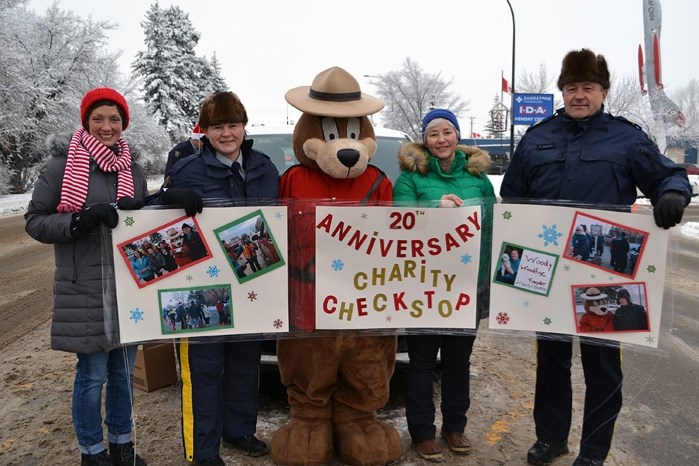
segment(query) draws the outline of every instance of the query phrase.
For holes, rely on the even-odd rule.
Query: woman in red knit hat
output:
[[[119,346],[116,315],[103,300],[103,288],[114,289],[114,281],[103,283],[101,254],[103,235],[118,224],[117,206],[121,209],[140,209],[147,194],[147,185],[142,167],[132,162],[130,149],[122,134],[129,124],[129,107],[123,96],[113,88],[101,87],[89,91],[84,95],[80,107],[81,128],[74,133],[68,144],[62,145],[53,138],[51,146],[52,157],[44,167],[38,179],[26,215],[26,231],[38,241],[54,245],[56,266],[51,344],[52,349],[76,353],[77,361],[72,400],[72,416],[81,454],[81,466],[146,465],[134,452],[132,433],[132,405],[133,371],[136,346]],[[105,423],[108,431],[109,452],[103,440],[101,397],[106,383]]]

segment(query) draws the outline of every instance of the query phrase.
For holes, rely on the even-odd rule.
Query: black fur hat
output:
[[[598,83],[607,91],[610,87],[610,76],[605,58],[601,55],[596,55],[591,51],[587,49],[569,51],[563,59],[561,72],[557,84],[559,89],[562,90],[564,85],[576,82],[594,82]]]
[[[208,96],[204,101],[201,108],[199,118],[199,125],[202,130],[206,130],[208,127],[221,124],[241,123],[244,125],[248,123],[248,118],[245,108],[237,95],[232,92],[226,91],[219,91]]]

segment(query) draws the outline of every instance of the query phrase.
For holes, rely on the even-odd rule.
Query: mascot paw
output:
[[[340,459],[343,463],[355,466],[364,466],[383,465],[400,460],[401,453],[400,438],[398,433],[393,426],[375,419],[367,419],[358,421],[336,424],[334,429],[335,443]]]
[[[273,463],[291,466],[308,466],[329,464],[332,458],[333,452],[332,423],[328,420],[316,420],[294,419],[292,421],[275,432],[271,442],[271,454]]]

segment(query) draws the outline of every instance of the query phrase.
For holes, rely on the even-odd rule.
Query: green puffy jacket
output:
[[[492,240],[492,206],[496,201],[494,189],[487,175],[491,165],[490,155],[480,148],[472,146],[457,146],[456,153],[448,174],[440,167],[438,159],[432,156],[424,144],[412,142],[402,144],[398,154],[399,165],[401,172],[394,185],[393,194],[394,204],[401,206],[413,206],[438,207],[441,196],[445,194],[454,194],[464,200],[464,205],[482,205],[482,231],[478,283],[484,284],[490,281],[490,255]]]

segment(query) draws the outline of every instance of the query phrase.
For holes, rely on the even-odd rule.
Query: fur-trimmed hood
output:
[[[49,135],[45,142],[45,146],[47,150],[49,157],[66,157],[70,142],[73,134],[64,132]]]
[[[429,170],[429,164],[430,156],[427,148],[424,144],[416,142],[408,142],[403,144],[399,150],[398,155],[399,166],[402,171],[415,172],[425,175]],[[482,173],[487,174],[492,164],[492,160],[487,152],[475,146],[457,145],[456,150],[463,152],[467,160],[466,169],[474,176],[479,177]]]

